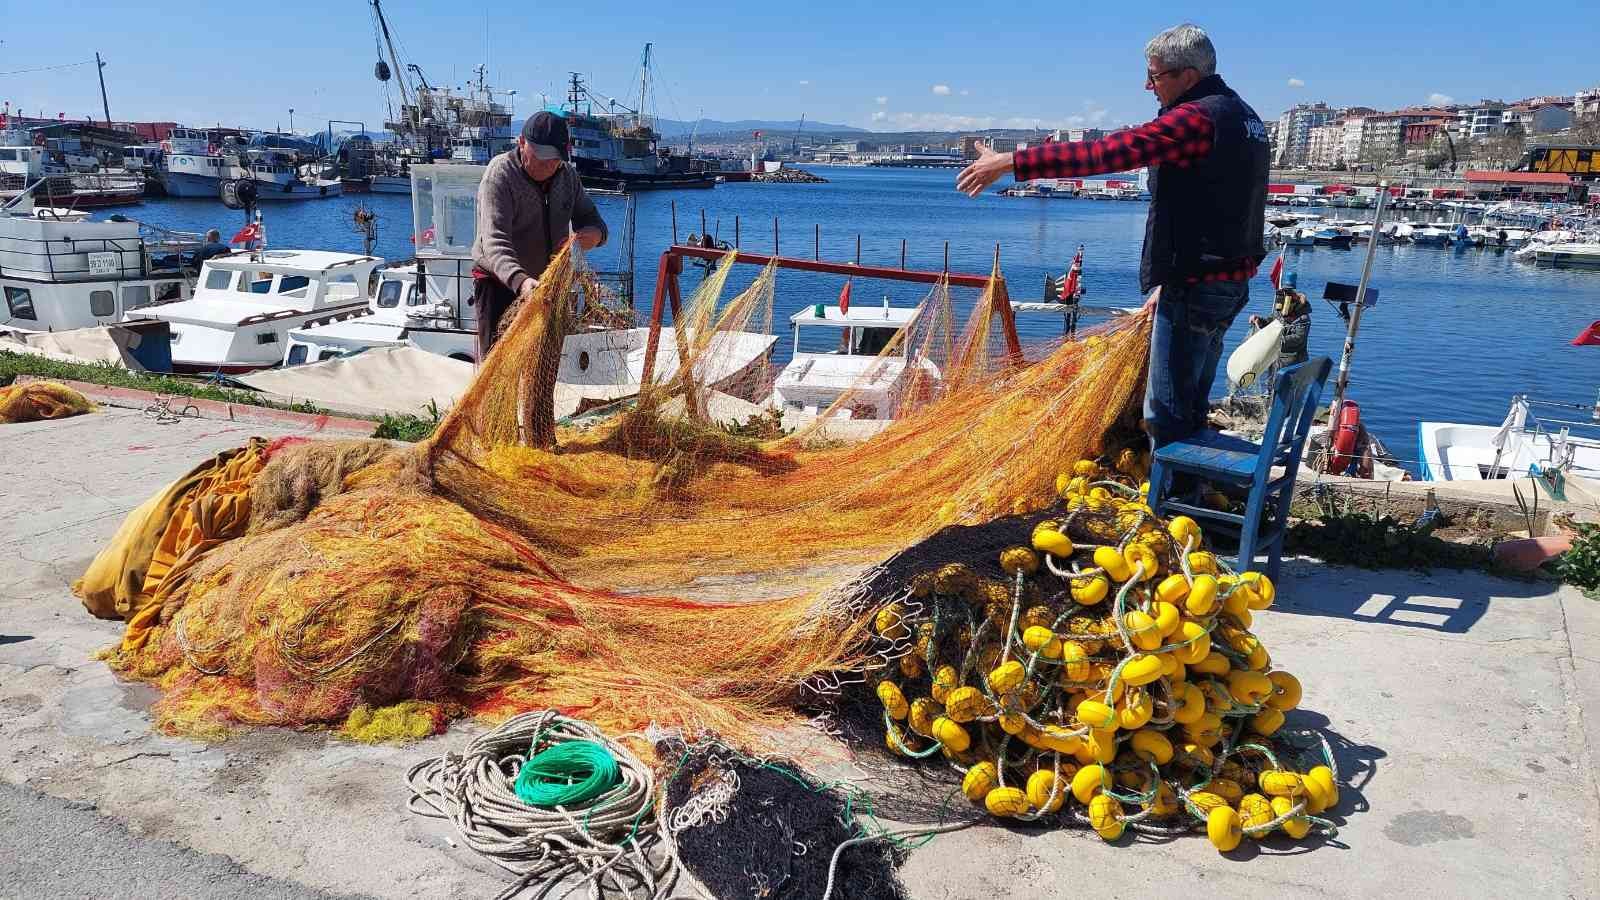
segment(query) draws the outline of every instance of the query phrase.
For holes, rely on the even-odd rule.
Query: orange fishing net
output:
[[[466,394],[428,442],[337,467],[341,478],[270,473],[273,513],[243,536],[206,545],[161,594],[146,640],[110,654],[115,668],[163,688],[156,715],[164,729],[217,734],[235,724],[336,725],[364,738],[386,737],[373,710],[415,700],[394,718],[402,731],[463,712],[494,719],[528,708],[554,707],[618,732],[657,722],[710,727],[737,739],[784,719],[799,683],[817,673],[856,665],[864,628],[849,588],[872,565],[953,522],[975,522],[1048,503],[1061,464],[1100,452],[1106,434],[1135,409],[1147,353],[1147,316],[1129,317],[1077,341],[1036,348],[1025,366],[999,362],[989,323],[1005,289],[996,277],[964,327],[953,325],[948,286],[935,286],[915,318],[827,413],[787,434],[753,437],[704,417],[725,333],[770,328],[774,270],[724,305],[719,302],[731,256],[699,287],[674,333],[676,367],[623,414],[560,429],[552,449],[538,449],[543,425],[530,414],[530,391],[554,369],[553,321],[578,273],[563,251],[492,351]],[[831,429],[874,383],[890,383],[895,421],[864,443],[840,443]],[[908,356],[935,359],[938,369],[906,369]],[[278,454],[322,452],[293,446]]]
[[[25,384],[0,387],[0,423],[15,423],[64,418],[93,411],[94,404],[77,391],[56,382],[38,381]]]

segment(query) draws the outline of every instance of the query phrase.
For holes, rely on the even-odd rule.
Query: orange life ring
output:
[[[1328,474],[1343,474],[1354,460],[1360,426],[1360,408],[1353,400],[1345,399],[1333,419],[1334,423],[1329,455]]]

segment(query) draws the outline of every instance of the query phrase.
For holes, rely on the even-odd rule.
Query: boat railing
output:
[[[1578,447],[1600,447],[1600,397],[1593,407],[1567,402],[1535,399],[1523,396],[1519,399],[1530,409],[1522,431],[1532,437],[1532,446],[1548,448],[1539,464],[1544,468],[1563,471],[1571,467]],[[1591,412],[1590,420],[1580,420],[1535,414],[1532,410],[1534,406],[1563,411],[1569,415],[1570,411]]]
[[[152,264],[144,241],[140,238],[120,239],[116,238],[52,239],[13,237],[0,237],[0,260],[17,257],[39,258],[41,262],[30,265],[6,265],[0,261],[0,274],[26,278],[47,274],[52,281],[91,280],[109,275],[118,279],[145,277],[162,268]],[[93,271],[90,254],[115,254],[117,263],[114,273]],[[82,259],[82,265],[71,265],[71,259]],[[42,245],[36,249],[18,249],[17,244],[30,248]],[[130,255],[138,262],[132,265],[127,261]],[[67,245],[63,249],[51,245]]]

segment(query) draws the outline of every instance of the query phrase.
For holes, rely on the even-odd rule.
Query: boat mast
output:
[[[106,122],[106,126],[109,130],[112,126],[104,78],[103,70],[106,64],[101,58],[97,50],[95,57],[99,79],[99,85],[102,96],[103,110]]]
[[[369,0],[383,43],[380,53],[386,48],[393,70],[393,76],[399,84],[403,107],[410,105],[415,109],[411,91],[406,79],[406,70],[399,60],[388,25],[381,9],[380,0]],[[420,122],[412,122],[413,128],[420,128]]]
[[[652,43],[647,42],[644,47],[641,71],[640,96],[637,115],[639,127],[648,127],[648,120],[646,114],[646,107],[650,69],[650,60],[652,49]]]
[[[1389,194],[1389,182],[1380,179],[1377,203],[1374,215],[1372,235],[1369,239],[1368,248],[1356,294],[1354,307],[1348,327],[1335,386],[1334,399],[1330,409],[1330,429],[1337,424],[1349,381],[1351,364],[1374,260],[1376,247],[1379,242],[1377,235],[1381,228]]]

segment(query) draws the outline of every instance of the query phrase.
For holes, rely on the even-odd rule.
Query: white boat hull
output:
[[[1420,422],[1419,427],[1419,453],[1422,481],[1479,481],[1521,477],[1548,466],[1553,456],[1552,435],[1544,432],[1512,431],[1503,450],[1498,452],[1493,443],[1502,426],[1452,423]],[[1571,472],[1591,477],[1600,475],[1600,442],[1573,436],[1570,446],[1574,448]]]

